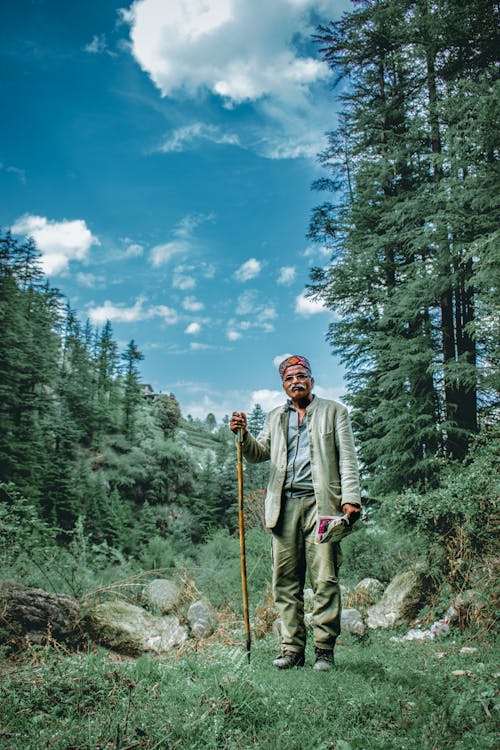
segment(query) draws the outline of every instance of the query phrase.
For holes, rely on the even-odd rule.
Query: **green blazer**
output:
[[[316,397],[307,408],[307,426],[311,459],[311,470],[318,515],[340,515],[342,505],[346,503],[360,505],[359,473],[353,435],[347,408],[339,402]],[[267,528],[274,528],[278,521],[281,509],[287,462],[288,408],[284,405],[271,410],[267,416],[263,429],[255,439],[249,432],[242,446],[244,458],[252,464],[270,460],[270,472],[265,503],[265,520]]]

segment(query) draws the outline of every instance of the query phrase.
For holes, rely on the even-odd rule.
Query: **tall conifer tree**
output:
[[[464,176],[477,175],[479,164],[472,145],[478,136],[453,131],[453,118],[457,119],[457,97],[465,80],[471,90],[477,86],[477,70],[471,79],[463,29],[455,41],[446,24],[465,25],[480,38],[485,26],[476,24],[480,0],[469,13],[456,2],[417,0],[375,0],[356,4],[356,11],[319,30],[322,56],[346,82],[340,128],[329,135],[328,146],[319,158],[331,175],[315,184],[316,189],[337,192],[337,201],[326,201],[313,212],[310,237],[330,248],[333,262],[326,268],[313,270],[311,291],[341,315],[329,330],[329,340],[348,365],[349,397],[354,408],[353,421],[359,431],[363,463],[368,473],[378,478],[378,487],[398,489],[408,483],[431,476],[439,452],[463,458],[471,434],[477,429],[476,391],[478,378],[477,339],[474,334],[477,287],[474,283],[475,263],[470,251],[481,232],[492,232],[492,216],[488,208],[467,221],[465,212],[456,208],[464,194]],[[492,77],[490,56],[475,54],[475,67],[480,59],[481,74]]]

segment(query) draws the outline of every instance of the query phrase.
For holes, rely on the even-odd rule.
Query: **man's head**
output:
[[[282,379],[284,389],[289,398],[293,401],[301,401],[310,402],[312,398],[311,393],[314,383],[311,373],[311,369],[309,361],[304,356],[298,355],[294,355],[285,359],[279,366],[279,372]]]

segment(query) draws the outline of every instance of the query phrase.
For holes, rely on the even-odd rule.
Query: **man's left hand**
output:
[[[349,503],[347,503],[342,506],[343,513],[348,517],[349,524],[353,524],[360,517],[361,511],[360,507]]]

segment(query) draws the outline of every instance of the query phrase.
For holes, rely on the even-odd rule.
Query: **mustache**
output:
[[[292,390],[305,390],[305,386],[304,386],[300,384],[295,384],[292,388]]]

